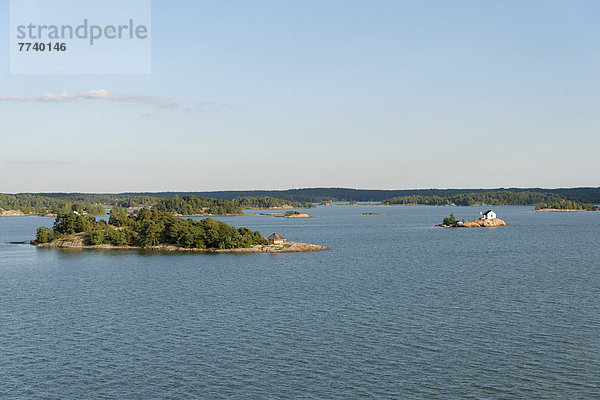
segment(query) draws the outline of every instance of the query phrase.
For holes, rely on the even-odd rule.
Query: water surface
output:
[[[258,230],[265,236],[276,231],[288,239],[331,246],[332,251],[294,254],[181,254],[135,251],[69,251],[0,244],[0,398],[80,399],[99,398],[288,398],[441,398],[516,398],[531,399],[600,398],[600,213],[534,213],[530,207],[498,207],[494,209],[510,226],[491,229],[433,229],[451,210],[445,207],[330,206],[309,211],[313,219],[291,219],[254,215],[219,218],[229,223]],[[38,225],[52,226],[52,218],[20,217],[0,219],[0,242],[32,239]],[[452,208],[458,218],[476,218],[481,208]],[[386,216],[363,216],[362,212],[388,212]]]

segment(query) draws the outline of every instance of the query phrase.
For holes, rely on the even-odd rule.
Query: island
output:
[[[92,215],[105,215],[105,208],[103,205],[80,201],[69,201],[59,198],[25,194],[17,195],[10,195],[0,194],[0,217],[35,216],[55,216],[60,212],[67,212],[74,211],[81,214]]]
[[[540,212],[562,212],[585,211],[600,211],[600,207],[593,204],[582,203],[568,200],[564,200],[559,202],[547,203],[538,203],[535,207],[535,211]]]
[[[180,197],[176,195],[171,198],[164,198],[160,199],[153,204],[146,207],[151,209],[169,213],[175,216],[220,216],[243,215],[242,209],[239,205],[227,200],[207,198],[200,197],[192,195]]]
[[[455,228],[461,228],[484,227],[488,228],[491,227],[507,226],[506,222],[496,217],[496,213],[491,210],[487,210],[489,211],[484,212],[479,219],[477,219],[466,221],[465,220],[459,221],[456,220],[454,213],[451,213],[450,217],[444,218],[442,224],[436,225],[434,227]]]
[[[382,213],[370,212],[366,212],[361,215],[390,215],[387,213]]]
[[[232,202],[237,206],[243,209],[279,209],[302,208],[315,208],[316,206],[312,203],[308,202],[294,201],[266,196],[257,197],[245,196],[233,199]]]
[[[174,197],[157,200],[153,205],[147,207],[170,213],[176,216],[222,216],[243,215],[243,209],[280,209],[303,208],[311,208],[315,207],[312,203],[304,202],[294,202],[286,200],[269,197],[241,197],[230,200],[206,198],[193,195],[181,197],[175,195]]]
[[[105,209],[120,208],[135,210],[142,208],[152,208],[162,211],[171,213],[176,216],[212,216],[243,215],[243,209],[277,209],[310,208],[316,207],[313,203],[306,201],[296,201],[265,196],[252,197],[247,196],[225,199],[198,196],[191,194],[180,197],[176,194],[161,194],[154,196],[147,194],[98,194],[58,193],[56,194],[18,194],[14,195],[0,194],[0,217],[31,216],[55,216],[61,212],[76,211],[81,214],[96,216],[105,215]]]
[[[284,216],[286,218],[308,218],[312,217],[310,215],[305,213],[301,213],[297,211],[287,211]]]
[[[284,253],[329,250],[328,247],[304,243],[291,242],[278,244],[269,244],[268,240],[258,232],[244,227],[236,228],[223,222],[208,218],[199,221],[179,218],[170,213],[143,208],[136,215],[122,210],[112,210],[108,222],[72,212],[58,214],[52,228],[39,227],[33,244],[41,248],[100,249],[143,249],[169,251],[186,251],[228,253],[249,253],[272,252]]]

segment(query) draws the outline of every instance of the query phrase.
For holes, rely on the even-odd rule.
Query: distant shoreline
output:
[[[29,214],[21,212],[20,210],[6,210],[8,211],[4,211],[0,212],[0,218],[3,217],[26,217],[30,216],[45,217],[55,217],[58,215],[51,213],[44,214],[40,213],[29,213]]]
[[[598,211],[596,210],[587,210],[565,209],[536,209],[535,212],[579,212]]]

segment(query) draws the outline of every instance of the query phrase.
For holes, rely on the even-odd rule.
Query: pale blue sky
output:
[[[527,187],[599,186],[597,166],[600,137],[600,3],[593,1],[408,1],[361,0],[244,1],[154,0],[152,12],[152,73],[148,75],[9,75],[9,0],[0,0],[1,29],[0,40],[0,98],[97,91],[130,100],[120,102],[85,98],[69,102],[1,101],[0,192],[45,191],[84,191],[93,192],[245,189],[335,186],[364,188]]]

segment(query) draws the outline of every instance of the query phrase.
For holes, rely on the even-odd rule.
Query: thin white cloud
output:
[[[83,98],[94,99],[105,99],[110,98],[111,95],[106,91],[106,90],[103,89],[99,90],[91,90],[87,92],[80,93],[79,96]]]
[[[143,105],[152,106],[161,109],[170,109],[175,110],[182,109],[183,105],[177,102],[168,99],[164,99],[152,96],[138,95],[131,95],[111,94],[105,90],[91,90],[91,91],[80,93],[76,96],[79,98],[91,100],[100,100]]]
[[[154,96],[141,95],[113,94],[103,89],[98,90],[92,90],[72,95],[67,93],[57,94],[46,93],[38,96],[0,96],[0,101],[7,102],[32,102],[55,103],[86,101],[101,101],[114,102],[124,104],[134,104],[152,107],[159,110],[179,110],[185,112],[200,112],[205,110],[201,107],[191,107],[171,99],[167,99]],[[213,103],[201,103],[210,107]]]
[[[37,96],[0,96],[0,101],[15,102],[60,102],[77,101],[77,97],[70,95],[66,93],[60,94],[56,94],[47,93]]]

